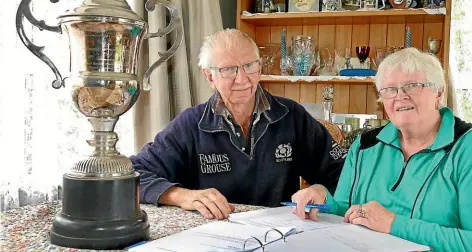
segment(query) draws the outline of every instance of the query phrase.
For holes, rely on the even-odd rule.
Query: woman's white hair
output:
[[[433,84],[433,88],[437,91],[445,86],[445,75],[440,61],[434,56],[428,53],[422,52],[415,48],[405,48],[390,55],[383,60],[379,66],[377,71],[375,83],[378,91],[383,87],[383,81],[387,78],[394,77],[392,75],[416,72],[423,72],[427,81]]]
[[[205,37],[203,44],[200,49],[198,66],[203,69],[208,68],[212,66],[212,54],[214,48],[219,47],[228,50],[234,49],[238,47],[244,40],[248,41],[252,46],[255,54],[258,59],[259,57],[259,52],[257,44],[246,34],[236,29],[224,29],[226,30],[219,31],[209,36]]]

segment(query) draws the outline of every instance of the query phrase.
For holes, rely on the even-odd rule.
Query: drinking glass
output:
[[[370,47],[368,46],[356,46],[356,53],[359,60],[361,64],[361,68],[366,68],[365,66],[365,62],[369,55],[370,51]]]

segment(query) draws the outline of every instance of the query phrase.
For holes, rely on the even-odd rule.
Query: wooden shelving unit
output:
[[[449,61],[449,48],[451,9],[451,0],[446,0],[446,15],[442,14],[432,15],[423,10],[414,9],[400,10],[365,11],[322,12],[296,13],[273,13],[262,15],[243,15],[243,11],[251,13],[255,0],[238,0],[237,7],[237,28],[252,37],[257,44],[280,43],[282,29],[287,28],[287,46],[290,46],[291,37],[302,34],[312,37],[316,45],[320,49],[328,48],[331,53],[337,50],[344,51],[345,48],[350,48],[355,58],[355,46],[369,45],[371,49],[370,54],[371,58],[375,57],[376,48],[390,46],[404,46],[406,26],[410,28],[412,35],[412,46],[424,51],[427,51],[427,42],[429,37],[442,39],[442,48],[438,55],[447,72]],[[378,103],[377,91],[372,78],[361,80],[357,79],[341,80],[318,80],[311,82],[302,81],[292,82],[288,80],[263,76],[261,82],[263,87],[275,95],[287,97],[299,102],[312,102],[321,103],[323,88],[327,86],[334,86],[334,104],[333,109],[335,113],[346,113],[375,114],[380,118],[384,118],[384,112],[382,104]],[[276,57],[275,67],[271,75],[280,75],[279,61]]]
[[[361,77],[352,77],[346,80],[344,77],[334,76],[330,79],[320,78],[317,76],[310,76],[308,80],[304,80],[300,79],[294,82],[287,77],[281,76],[274,77],[266,75],[263,75],[261,78],[260,83],[264,84],[267,83],[273,83],[296,84],[315,84],[326,83],[324,84],[333,83],[349,85],[355,83],[372,84],[374,83],[374,79],[370,77],[363,78]],[[295,76],[291,76],[290,78],[295,79]]]
[[[315,24],[331,19],[335,19],[335,24],[343,21],[350,20],[344,18],[357,18],[358,21],[363,21],[367,23],[377,22],[378,17],[428,17],[429,21],[435,20],[436,21],[444,21],[446,15],[432,15],[422,9],[395,10],[391,9],[390,10],[368,11],[350,11],[328,12],[318,12],[296,13],[275,13],[265,14],[241,15],[241,20],[247,23],[257,25],[292,25]]]

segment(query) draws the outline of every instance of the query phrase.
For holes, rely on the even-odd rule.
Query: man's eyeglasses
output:
[[[421,83],[417,82],[419,83],[410,83],[405,85],[401,87],[387,87],[379,90],[379,96],[384,99],[390,99],[396,97],[399,89],[402,89],[404,93],[408,95],[412,95],[420,93],[424,87],[430,87],[434,85],[434,84],[429,82],[425,83]]]
[[[247,74],[251,74],[259,72],[261,68],[260,65],[260,61],[258,58],[258,60],[239,66],[224,67],[222,68],[210,67],[210,69],[219,71],[222,77],[225,78],[235,78],[237,75],[240,68],[243,68],[245,73]]]

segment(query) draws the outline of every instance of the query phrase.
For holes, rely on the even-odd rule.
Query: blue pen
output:
[[[144,244],[148,242],[149,241],[144,240],[146,241],[142,241],[135,244],[129,246],[123,249],[125,250],[125,251],[130,249]]]
[[[305,207],[305,211],[308,212],[312,208],[318,209],[323,211],[327,211],[331,208],[330,207],[329,205],[321,204],[307,204]],[[281,202],[282,205],[288,206],[292,206],[296,207],[297,205],[297,203],[293,202]]]

